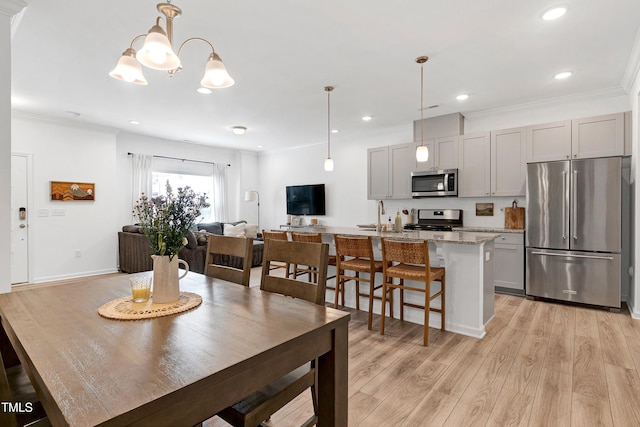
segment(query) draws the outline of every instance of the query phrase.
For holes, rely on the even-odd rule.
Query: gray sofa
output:
[[[133,273],[152,270],[153,266],[148,242],[142,231],[141,227],[137,225],[126,225],[118,232],[119,248],[119,271],[127,273]],[[216,222],[212,223],[198,224],[199,232],[192,232],[187,236],[188,244],[179,251],[179,258],[184,260],[189,264],[190,270],[199,273],[204,273],[206,259],[208,239],[209,234],[223,235],[224,223]],[[226,265],[242,269],[242,258],[227,256],[217,256],[214,260],[214,264]],[[254,243],[252,262],[253,267],[261,265],[264,246],[262,240],[254,239]],[[243,221],[231,223],[235,225]]]

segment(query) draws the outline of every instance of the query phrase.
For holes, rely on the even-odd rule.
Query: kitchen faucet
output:
[[[377,222],[376,231],[380,232],[381,230],[382,232],[381,221],[381,215],[383,215],[386,213],[384,207],[383,201],[381,200],[380,200],[377,207]]]

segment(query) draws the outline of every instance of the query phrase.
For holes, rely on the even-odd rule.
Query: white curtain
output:
[[[152,193],[152,171],[153,157],[152,155],[132,154],[132,207],[138,199],[139,200],[143,193],[150,197]]]
[[[213,193],[210,198],[211,207],[214,220],[220,222],[224,222],[228,221],[227,197],[226,190],[226,171],[227,167],[226,164],[213,164]]]

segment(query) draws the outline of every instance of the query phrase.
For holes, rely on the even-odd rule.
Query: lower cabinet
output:
[[[503,233],[495,240],[494,263],[494,281],[495,291],[499,293],[505,293],[519,295],[524,295],[525,291],[524,286],[524,264],[525,260],[524,253],[524,233]]]

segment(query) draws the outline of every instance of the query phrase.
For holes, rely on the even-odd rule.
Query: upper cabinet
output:
[[[576,158],[589,158],[613,156],[620,156],[625,154],[625,124],[624,113],[592,117],[527,127],[527,154],[526,159],[527,163],[561,160]]]
[[[572,158],[589,158],[613,156],[620,156],[624,154],[624,113],[572,120]]]
[[[415,170],[420,171],[451,169],[455,169],[459,167],[459,149],[458,145],[459,143],[458,136],[453,136],[423,141],[424,145],[428,147],[429,151],[429,160],[426,162],[415,162]],[[422,144],[418,141],[415,146],[416,147]]]
[[[367,153],[368,157],[367,194],[369,200],[400,199],[407,199],[411,198],[411,193],[410,166],[415,163],[415,143],[406,143],[389,146],[368,149]]]
[[[490,132],[483,132],[466,135],[459,136],[459,168],[458,195],[461,197],[486,197],[490,195],[490,181],[491,177],[490,172],[491,157],[490,148]]]
[[[532,126],[527,127],[527,154],[526,159],[527,163],[561,160],[570,158],[571,152],[571,121],[564,121]]]
[[[511,129],[460,136],[459,150],[460,156],[459,181],[459,197],[516,196],[525,196],[526,164],[525,160],[526,138],[526,128],[521,128]]]
[[[526,128],[516,128],[514,129],[491,131],[491,196],[524,196],[526,192]]]

